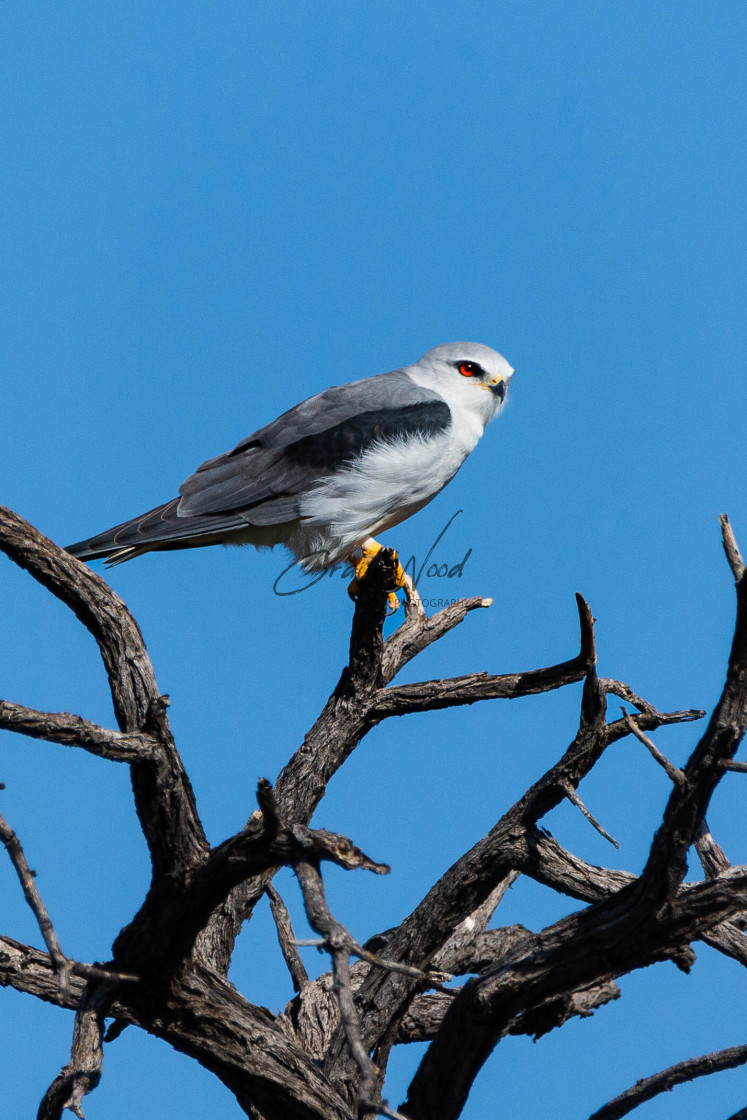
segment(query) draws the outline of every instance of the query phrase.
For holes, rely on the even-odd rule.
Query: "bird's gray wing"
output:
[[[244,521],[254,525],[278,524],[300,516],[300,499],[313,485],[358,458],[374,441],[386,442],[418,433],[428,435],[445,429],[452,419],[448,405],[438,394],[415,384],[404,371],[395,371],[330,389],[306,400],[238,444],[231,452],[205,462],[180,488],[179,516],[189,517],[240,510]]]
[[[391,441],[419,433],[428,436],[444,430],[452,420],[449,407],[438,394],[415,384],[404,371],[394,371],[327,390],[302,402],[242,441],[228,453],[206,461],[180,488],[180,497],[87,540],[68,546],[68,550],[82,559],[93,559],[131,549],[125,558],[150,548],[184,548],[222,540],[225,534],[252,526],[269,526],[297,520],[302,498],[316,483],[358,458],[372,443]]]

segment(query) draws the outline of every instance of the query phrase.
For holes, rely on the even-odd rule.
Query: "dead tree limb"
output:
[[[704,816],[718,783],[744,764],[733,759],[747,723],[747,575],[729,524],[723,520],[724,546],[737,588],[737,621],[723,694],[686,766],[671,765],[649,736],[659,728],[702,718],[699,709],[661,712],[624,682],[597,676],[593,618],[579,595],[579,652],[547,668],[505,673],[471,672],[443,680],[392,684],[399,670],[491,601],[478,597],[459,601],[428,619],[417,596],[409,596],[402,625],[385,641],[383,628],[395,559],[387,549],[376,555],[356,603],[347,662],[327,703],[274,785],[259,780],[256,808],[242,829],[213,847],[207,842],[139,628],[107,584],[10,511],[0,509],[0,548],[73,611],[99,645],[112,696],[116,729],[106,729],[76,714],[43,712],[0,700],[0,729],[79,748],[130,767],[136,812],[152,859],[152,880],[141,907],[114,940],[110,961],[89,965],[64,955],[11,825],[0,820],[0,832],[37,919],[47,952],[0,936],[0,984],[76,1012],[70,1059],[42,1098],[41,1120],[57,1120],[66,1107],[81,1115],[81,1101],[101,1078],[103,1019],[115,1018],[112,1039],[126,1023],[154,1033],[216,1074],[252,1120],[362,1120],[377,1114],[421,1120],[456,1120],[482,1063],[507,1034],[539,1036],[620,996],[615,980],[627,972],[666,960],[687,971],[695,958],[690,944],[700,939],[747,968],[747,867],[733,866],[709,832]],[[329,861],[348,871],[387,872],[345,836],[310,825],[329,783],[371,729],[387,718],[487,701],[525,698],[583,681],[578,731],[568,747],[476,843],[447,869],[396,927],[371,934],[364,945],[332,915],[321,869]],[[586,807],[579,787],[610,747],[629,736],[641,740],[673,784],[642,875],[588,864],[548,835],[540,822],[563,800],[570,800],[607,836]],[[294,997],[279,1015],[253,1003],[226,979],[236,936],[262,894],[268,894]],[[580,903],[580,909],[537,933],[518,925],[489,928],[509,887],[522,874]],[[271,880],[284,865],[294,869],[309,920],[332,963],[329,973],[309,982],[291,924],[292,897],[282,901]],[[430,1042],[402,1106],[391,1109],[381,1095],[392,1046],[416,1040]],[[686,856],[693,847],[702,862],[705,880],[685,882]],[[635,713],[607,720],[609,695],[633,706]],[[717,1057],[709,1054],[655,1076],[674,1084],[681,1070]],[[461,987],[443,987],[452,974],[466,979]]]
[[[734,1068],[747,1062],[747,1045],[741,1045],[714,1052],[678,1063],[649,1077],[640,1080],[632,1087],[612,1100],[592,1115],[588,1120],[619,1120],[639,1106],[663,1092],[670,1091],[676,1086],[699,1077]]]

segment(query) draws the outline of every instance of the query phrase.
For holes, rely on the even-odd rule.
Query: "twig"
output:
[[[684,785],[687,779],[683,771],[675,766],[660,752],[656,746],[640,729],[636,721],[631,716],[624,707],[621,707],[623,718],[631,733],[646,746],[652,756],[666,772],[670,779],[677,785]]]
[[[377,1111],[377,1115],[383,1116],[389,1118],[389,1120],[410,1120],[399,1112],[389,1108],[386,1102],[381,1101],[378,1106],[374,1106]]]
[[[640,1081],[592,1114],[589,1120],[617,1120],[664,1091],[671,1091],[675,1086],[699,1077],[734,1068],[747,1062],[747,1045],[740,1045],[683,1061]]]
[[[724,514],[719,517],[722,533],[722,541],[725,553],[735,579],[738,583],[745,574],[745,565],[735,538],[728,516]]]
[[[719,764],[724,770],[743,773],[747,772],[747,762],[730,759],[721,760]]]
[[[378,968],[416,979],[438,989],[442,984],[453,980],[453,975],[447,972],[434,970],[426,972],[398,962],[384,959],[361,946],[350,937],[348,948],[349,955],[354,956]],[[326,937],[311,939],[298,939],[293,943],[297,946],[331,950],[335,946]]]
[[[639,712],[651,715],[657,714],[654,706],[644,699],[637,695],[629,685],[624,682],[611,678],[600,678],[600,683],[607,693],[611,693],[620,699],[632,704]]]
[[[120,983],[140,983],[141,977],[131,973],[124,972],[104,966],[77,961],[69,958],[68,962],[72,973],[89,980],[96,980]]]
[[[444,636],[462,622],[471,611],[492,605],[492,600],[481,597],[475,597],[458,600],[430,617],[419,611],[416,604],[405,603],[405,622],[385,641],[382,662],[382,672],[384,683],[391,681],[404,666],[426,648]]]
[[[437,989],[444,983],[451,981],[454,977],[449,972],[433,970],[425,971],[407,965],[397,961],[388,960],[380,957],[354,942],[351,948],[351,955],[356,956],[360,959],[378,968],[416,979]]]
[[[639,730],[656,730],[660,727],[699,720],[704,717],[705,712],[699,709],[681,710],[669,713],[659,712],[652,708],[648,711],[641,711],[635,718],[635,723]],[[624,718],[608,722],[605,734],[609,745],[632,733]]]
[[[309,923],[323,937],[332,959],[335,982],[334,988],[338,1002],[341,1022],[349,1049],[360,1074],[357,1096],[359,1114],[371,1110],[392,1120],[407,1120],[401,1114],[391,1109],[380,1094],[381,1074],[369,1056],[363,1043],[359,1016],[355,1006],[351,981],[349,959],[351,952],[386,968],[391,964],[381,962],[356,944],[344,926],[332,916],[327,905],[322,878],[318,866],[303,860],[295,864],[296,873],[300,884]]]
[[[62,950],[53,927],[49,914],[42,900],[34,880],[34,875],[29,867],[21,844],[16,834],[0,814],[0,840],[4,844],[17,875],[26,901],[33,913],[59,978],[60,987],[64,990],[68,987],[70,963]]]
[[[405,596],[405,612],[408,619],[415,617],[422,623],[426,620],[427,616],[421,597],[416,587],[413,578],[403,571]]]
[[[560,778],[558,783],[572,804],[577,807],[597,832],[615,847],[619,849],[619,844],[598,822],[584,803],[575,789],[566,778]]]
[[[268,884],[266,890],[273,918],[275,922],[280,948],[293,983],[295,991],[300,992],[308,982],[308,975],[296,947],[300,943],[295,940],[295,936],[289,914],[281,897],[272,884]]]
[[[363,1044],[360,1022],[354,1002],[351,983],[349,958],[353,940],[349,933],[330,912],[326,900],[322,878],[318,866],[304,860],[298,860],[294,866],[302,892],[307,918],[312,928],[323,937],[331,957],[341,1023],[350,1053],[358,1069],[360,1076],[357,1095],[359,1111],[366,1107],[380,1109],[380,1075]]]

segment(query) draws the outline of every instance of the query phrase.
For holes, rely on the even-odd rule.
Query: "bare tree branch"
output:
[[[461,973],[480,970],[479,966],[475,966],[475,957],[476,947],[504,896],[518,877],[518,871],[511,871],[489,894],[486,899],[458,924],[454,932],[443,947],[434,957],[431,963],[432,967],[452,973]]]
[[[694,885],[682,893],[666,914],[645,928],[624,919],[635,913],[635,898],[630,890],[569,917],[544,930],[539,945],[486,976],[470,981],[453,1000],[436,1039],[432,1042],[410,1086],[405,1113],[414,1120],[452,1120],[459,1115],[474,1078],[499,1038],[509,1033],[516,1019],[567,991],[612,980],[633,968],[663,960],[673,945],[693,939],[705,929],[741,910],[747,897],[747,868],[737,868],[718,879]]]
[[[300,992],[308,983],[308,975],[296,947],[298,943],[295,937],[289,914],[281,897],[272,884],[268,884],[266,890],[277,931],[279,944],[296,992]]]
[[[153,881],[139,911],[116,939],[111,961],[92,965],[66,959],[53,937],[48,954],[0,937],[0,984],[78,1011],[70,1060],[44,1097],[39,1116],[51,1120],[67,1106],[81,1115],[83,1097],[100,1078],[103,1016],[115,1017],[112,1036],[128,1024],[143,1027],[214,1071],[253,1120],[369,1120],[373,1114],[399,1117],[380,1097],[391,1047],[404,1041],[431,1040],[404,1106],[411,1120],[456,1120],[478,1069],[499,1040],[510,1034],[540,1035],[619,997],[616,978],[653,962],[670,961],[687,971],[695,958],[689,943],[700,939],[747,968],[747,938],[740,927],[747,909],[747,867],[732,867],[706,827],[704,814],[714,788],[730,768],[747,719],[747,578],[728,524],[724,530],[725,549],[737,582],[737,623],[723,696],[685,769],[674,768],[645,734],[662,726],[699,719],[701,711],[661,712],[622,681],[597,677],[592,612],[578,596],[581,642],[577,657],[546,669],[497,676],[481,673],[399,686],[389,684],[402,666],[490,601],[480,598],[462,600],[429,619],[411,592],[402,626],[384,642],[383,624],[396,561],[390,549],[379,552],[361,586],[354,615],[348,663],[318,719],[273,786],[262,778],[257,789],[258,808],[239,832],[211,848],[206,841],[139,630],[123,604],[99,579],[14,515],[0,509],[0,548],[73,609],[98,641],[110,683],[119,731],[109,731],[69,713],[45,713],[0,701],[0,726],[130,764],[137,811],[153,860]],[[319,865],[326,860],[350,870],[388,871],[343,835],[308,826],[328,784],[369,730],[386,717],[492,699],[526,696],[584,681],[578,732],[564,753],[428,891],[402,923],[359,944],[329,910]],[[640,739],[675,784],[642,877],[589,864],[561,847],[539,824],[566,797],[606,836],[580,798],[579,785],[611,746],[630,734]],[[277,1016],[245,999],[226,979],[236,933],[262,894],[267,892],[296,997]],[[583,903],[586,907],[536,934],[520,925],[487,928],[507,889],[520,873]],[[310,921],[332,958],[332,972],[310,982],[299,955],[289,914],[270,879],[284,864],[295,868]],[[0,817],[0,829],[41,927],[46,915],[18,841]],[[693,843],[702,862],[706,882],[684,883],[684,862]],[[637,713],[607,723],[608,694],[633,705]],[[462,988],[441,988],[451,973],[470,977]],[[61,989],[55,969],[62,966],[68,983]]]
[[[35,738],[81,748],[93,754],[111,761],[134,762],[152,758],[154,747],[152,736],[140,733],[125,733],[104,729],[78,716],[67,713],[46,713],[4,701],[0,701],[0,729],[16,732]]]
[[[95,1089],[100,1080],[103,1055],[102,1049],[103,1017],[108,1006],[108,993],[105,985],[101,984],[84,992],[76,1016],[70,1060],[55,1079],[45,1094],[38,1111],[37,1120],[61,1120],[63,1111],[69,1109],[81,1120],[85,1120],[81,1105],[83,1097]]]
[[[618,1120],[642,1104],[663,1092],[672,1090],[675,1086],[699,1077],[734,1068],[747,1062],[747,1045],[740,1045],[683,1061],[640,1081],[592,1114],[589,1120]]]
[[[621,708],[625,722],[632,734],[642,742],[652,756],[665,771],[673,783],[680,786],[685,784],[687,779],[683,771],[671,764],[651,740],[643,732],[638,725],[637,721],[630,716],[626,709]]]
[[[132,779],[137,811],[156,871],[167,873],[194,865],[203,858],[208,846],[196,808],[193,792],[175,747],[167,721],[165,701],[160,695],[140,630],[121,599],[100,578],[10,510],[0,506],[0,550],[69,607],[96,640],[107,672],[117,722],[122,733],[151,735],[158,746],[151,759],[132,764]]]
[[[669,799],[661,826],[654,837],[646,866],[641,877],[638,896],[640,905],[658,908],[671,902],[685,876],[687,851],[694,841],[713,792],[724,773],[722,763],[732,759],[744,734],[747,723],[747,577],[743,567],[737,583],[737,616],[724,689],[704,734],[685,767],[686,784],[675,786]]]
[[[725,770],[742,773],[747,772],[747,762],[735,760],[723,760],[718,764]]]
[[[599,834],[616,848],[619,848],[619,844],[599,823],[584,803],[574,788],[565,778],[561,778],[558,783],[565,793],[568,799],[582,814]]]
[[[492,604],[492,600],[481,597],[458,600],[431,617],[406,608],[406,619],[396,632],[389,637],[385,643],[382,662],[382,675],[384,683],[389,683],[405,665],[426,648],[444,636],[462,622],[472,610],[487,608]]]
[[[725,553],[735,579],[738,584],[743,579],[745,572],[745,565],[735,538],[728,516],[724,514],[719,517],[722,533],[722,540]]]
[[[581,596],[576,595],[581,627],[581,648],[577,657],[549,668],[522,673],[493,676],[486,673],[476,673],[450,679],[390,687],[379,694],[373,709],[376,719],[467,704],[490,699],[513,699],[556,689],[583,679],[588,661],[593,649],[593,632],[591,614]],[[469,609],[483,605],[483,600],[469,600]]]
[[[35,918],[49,953],[50,958],[58,974],[60,986],[64,991],[69,981],[69,963],[61,948],[48,913],[34,881],[34,874],[29,867],[21,844],[17,836],[0,814],[0,840],[4,845],[18,877],[25,898]]]
[[[380,1072],[371,1060],[363,1042],[360,1022],[353,998],[349,962],[352,940],[349,933],[331,914],[328,907],[318,866],[301,859],[294,866],[303,894],[305,908],[310,925],[322,936],[332,958],[336,994],[339,1006],[340,1018],[351,1056],[360,1074],[353,1098],[356,1102],[358,1116],[370,1110],[390,1116],[394,1115],[381,1098],[381,1081]]]
[[[707,878],[714,878],[728,870],[731,865],[724,852],[715,841],[711,834],[706,821],[704,817],[699,827],[695,841],[695,847],[705,874]]]

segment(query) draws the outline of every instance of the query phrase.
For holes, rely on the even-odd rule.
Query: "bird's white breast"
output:
[[[435,435],[413,435],[390,442],[374,444],[352,464],[321,482],[307,494],[302,503],[304,545],[294,545],[294,551],[327,555],[327,563],[345,557],[365,539],[405,520],[435,497],[452,478],[477,443],[485,427],[473,411],[451,406],[452,420],[447,429]]]

